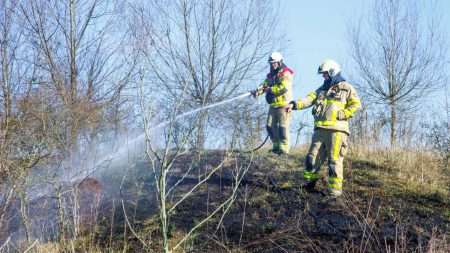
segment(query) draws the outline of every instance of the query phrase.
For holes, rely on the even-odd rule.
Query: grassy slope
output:
[[[251,160],[251,167],[240,188],[235,202],[226,215],[221,226],[217,227],[219,217],[212,220],[200,229],[183,247],[186,252],[426,252],[450,252],[450,176],[427,160],[421,159],[419,168],[407,158],[402,162],[399,154],[350,155],[345,164],[345,179],[343,205],[326,200],[325,178],[319,183],[317,191],[312,193],[304,192],[301,188],[305,151],[296,151],[288,156],[281,157],[262,151],[252,157],[248,154],[238,154],[191,197],[177,208],[171,219],[171,244],[175,243],[226,197],[230,190],[230,172],[239,164],[246,164]],[[124,203],[129,219],[138,235],[156,252],[160,251],[160,241],[156,199],[151,191],[150,176],[144,176],[149,167],[139,162],[132,176],[122,183]],[[92,252],[144,252],[142,245],[125,225],[123,212],[120,200],[116,198],[114,206],[109,200],[103,204],[100,226],[95,227],[95,237],[89,232],[87,240],[77,240],[74,247]],[[218,164],[223,157],[222,152],[210,151],[195,166],[199,168],[211,167]],[[197,178],[191,177],[178,187],[176,195],[186,191],[196,182]],[[186,155],[174,165],[181,171],[191,162],[192,156]],[[325,177],[326,171],[325,165],[321,171]],[[201,169],[193,173],[198,176]],[[291,187],[283,187],[287,182]]]

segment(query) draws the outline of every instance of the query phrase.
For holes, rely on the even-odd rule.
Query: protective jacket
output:
[[[272,71],[267,74],[266,78],[261,85],[257,88],[256,93],[257,96],[262,95],[265,87],[270,87],[270,91],[266,92],[266,100],[270,105],[272,107],[276,108],[283,107],[287,106],[292,99],[292,89],[293,71],[289,68],[283,64],[280,69],[276,71]]]
[[[350,133],[348,119],[351,118],[358,109],[361,103],[359,98],[358,98],[356,90],[338,74],[338,75],[323,83],[324,84],[315,91],[308,94],[306,98],[298,100],[293,103],[293,109],[297,110],[300,109],[304,109],[313,106],[312,113],[314,117],[314,122],[315,128],[321,128],[335,130],[344,132],[348,134]]]

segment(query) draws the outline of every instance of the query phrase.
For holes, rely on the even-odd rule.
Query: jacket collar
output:
[[[322,84],[321,89],[326,90],[327,90],[332,86],[338,83],[345,81],[345,78],[342,77],[340,73],[337,74],[329,79],[324,81],[323,86]]]

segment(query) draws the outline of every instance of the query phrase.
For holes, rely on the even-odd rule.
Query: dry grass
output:
[[[385,148],[369,149],[365,147],[353,147],[348,158],[354,162],[366,163],[368,168],[376,172],[377,176],[387,181],[395,181],[396,184],[403,184],[406,190],[424,192],[438,192],[447,195],[449,194],[450,171],[445,170],[440,157],[434,153],[420,150],[390,149]]]
[[[67,244],[63,246],[62,244],[56,243],[41,243],[36,245],[31,252],[38,253],[60,253],[65,252],[69,253],[76,252],[83,252],[96,253],[109,252],[111,253],[116,252],[120,252],[119,250],[115,251],[112,251],[104,249],[103,250],[98,247],[80,247],[78,244],[81,242],[72,240],[65,243]]]

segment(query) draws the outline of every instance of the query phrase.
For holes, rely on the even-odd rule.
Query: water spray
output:
[[[184,113],[177,116],[172,120],[175,121],[176,121],[182,118],[193,114],[198,112],[229,103],[235,100],[237,100],[250,96],[251,94],[252,93],[248,92],[246,93],[245,93],[236,97],[225,100],[195,109]],[[149,129],[150,130],[154,130],[162,127],[165,126],[171,122],[171,120],[168,120],[161,123],[156,126]]]
[[[128,151],[129,147],[138,143],[142,143],[145,137],[145,133],[142,133],[128,142],[128,145],[123,146],[113,153],[106,155],[98,160],[91,169],[80,173],[80,174],[73,176],[68,182],[73,182],[78,181],[90,176],[99,169],[101,165],[107,161],[113,161],[117,157],[121,157],[124,152]],[[181,119],[187,116],[192,115],[198,112],[202,111],[216,107],[227,104],[236,100],[242,99],[251,96],[251,92],[247,92],[242,94],[235,97],[218,102],[211,104],[183,113],[174,117],[173,119],[162,122],[155,126],[148,129],[148,131],[153,131],[163,127],[171,123]]]
[[[139,149],[139,145],[143,144],[145,137],[145,133],[141,133],[141,134],[128,141],[126,145],[122,145],[118,150],[105,155],[100,157],[98,160],[93,162],[91,166],[85,170],[77,171],[72,171],[72,173],[67,174],[63,175],[61,179],[67,183],[70,184],[81,182],[87,178],[92,176],[98,171],[103,168],[109,167],[108,164],[114,162],[115,165],[117,165],[123,157],[125,153],[131,149]],[[167,125],[171,123],[179,120],[183,118],[196,113],[202,111],[227,104],[236,100],[242,99],[251,96],[251,92],[247,92],[242,94],[235,97],[201,107],[181,114],[176,116],[170,120],[164,121],[155,126],[148,129],[149,132],[154,131]],[[35,190],[40,193],[36,194],[33,199],[38,198],[46,194],[44,191]],[[261,146],[265,144],[266,139]],[[41,186],[37,187],[41,189]]]

